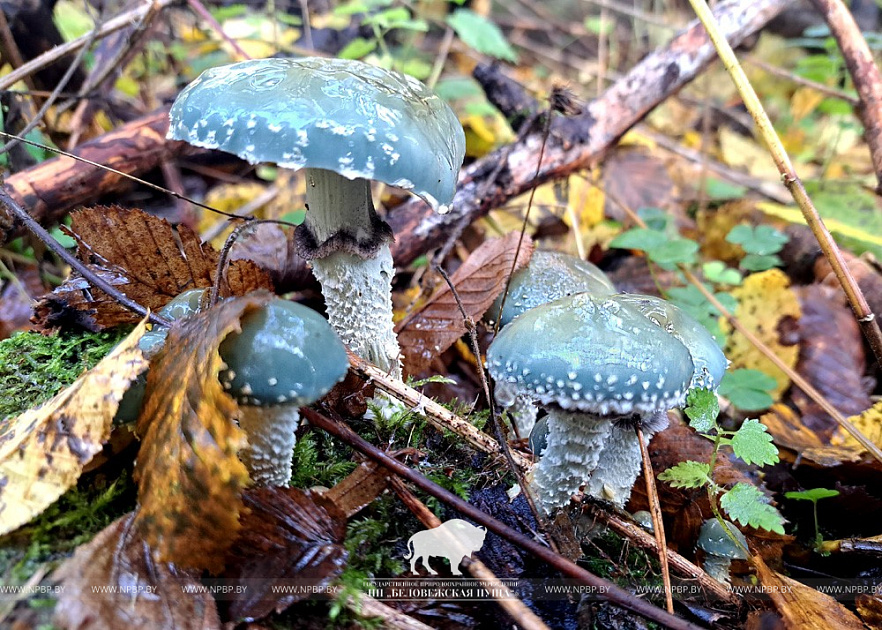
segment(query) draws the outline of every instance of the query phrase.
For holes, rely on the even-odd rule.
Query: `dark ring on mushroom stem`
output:
[[[663,410],[647,415],[633,414],[612,419],[612,421],[618,428],[634,430],[639,427],[647,436],[652,435],[661,431],[668,427],[669,423],[667,411]]]
[[[297,227],[294,234],[294,243],[296,253],[306,260],[310,260],[327,257],[336,252],[343,251],[353,254],[365,259],[373,258],[384,245],[394,241],[393,229],[381,218],[374,213],[371,217],[371,233],[369,237],[361,240],[351,231],[345,228],[336,232],[330,237],[319,243],[307,225],[303,223]]]

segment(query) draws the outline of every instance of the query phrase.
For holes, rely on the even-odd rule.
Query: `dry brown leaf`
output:
[[[831,404],[845,416],[860,414],[871,405],[869,394],[874,385],[864,380],[866,365],[862,336],[851,310],[837,299],[833,299],[830,290],[816,285],[812,285],[795,290],[801,305],[802,315],[798,323],[801,344],[797,371],[827,399]],[[801,412],[802,422],[820,435],[825,443],[838,424],[800,389],[794,385],[792,396],[794,402]]]
[[[795,412],[785,405],[775,403],[769,412],[761,416],[760,420],[767,426],[777,445],[795,452],[794,458],[798,456],[812,461],[824,467],[838,466],[842,463],[860,461],[862,449],[845,446],[832,446],[825,444],[817,434],[803,424]],[[786,457],[788,452],[784,451],[782,455]]]
[[[135,301],[156,312],[175,296],[188,289],[211,287],[216,274],[218,254],[210,245],[201,243],[197,235],[185,226],[173,227],[166,221],[136,209],[95,206],[72,213],[71,231],[77,242],[77,257]],[[101,291],[90,287],[80,275],[74,274],[62,285],[39,301],[35,309],[35,320],[42,328],[51,328],[72,321],[93,330],[97,330],[137,321],[138,317]],[[272,288],[268,276],[250,261],[238,260],[230,263],[222,293],[226,295],[242,295],[261,288]]]
[[[196,573],[183,571],[167,563],[154,563],[148,545],[139,537],[133,526],[133,514],[129,513],[108,526],[89,543],[82,546],[50,576],[50,580],[61,587],[54,613],[54,626],[70,630],[120,630],[152,630],[158,628],[174,628],[178,630],[209,630],[221,627],[214,599],[209,592],[200,592],[202,586]]]
[[[691,222],[685,218],[678,204],[674,204],[674,184],[663,161],[644,148],[620,147],[611,152],[603,161],[602,186],[608,196],[634,211],[647,207],[662,208],[677,216],[678,223]],[[613,201],[607,201],[605,209],[606,216],[621,222],[626,220],[621,207]]]
[[[324,492],[324,496],[335,505],[345,516],[349,518],[374,501],[387,487],[389,479],[389,471],[375,462],[367,461],[361,463],[356,469],[332,488]]]
[[[211,309],[175,323],[170,330],[163,350],[152,360],[147,384],[148,396],[137,422],[137,430],[143,439],[135,473],[139,484],[139,506],[135,524],[162,560],[184,567],[205,568],[215,573],[223,568],[225,553],[236,537],[242,504],[241,493],[248,480],[248,473],[236,455],[246,442],[245,434],[233,422],[238,406],[223,390],[217,376],[223,364],[218,352],[219,345],[228,334],[239,330],[240,319],[245,313],[266,303],[270,297],[268,292],[222,302]]]
[[[773,571],[758,557],[754,556],[752,560],[764,593],[768,595],[783,618],[786,628],[803,630],[836,628],[842,630],[865,630],[865,627],[855,615],[833,598],[799,582]]]
[[[396,329],[403,354],[405,366],[412,373],[418,372],[449,347],[466,332],[463,316],[449,287],[445,284],[426,303],[423,308],[401,322]],[[519,232],[512,232],[501,238],[488,240],[472,252],[459,269],[451,276],[451,280],[461,301],[467,316],[476,321],[483,316],[497,295],[503,290],[508,276],[511,271],[520,236]],[[530,240],[525,237],[519,251],[515,271],[526,265],[530,258],[533,248]]]
[[[347,557],[343,544],[346,528],[346,516],[333,502],[319,493],[292,488],[274,487],[249,489],[244,495],[245,510],[241,519],[241,534],[227,556],[226,584],[246,586],[242,594],[230,603],[228,614],[230,620],[264,618],[274,611],[280,612],[295,602],[313,597],[324,590],[343,570]],[[281,586],[309,587],[298,589],[280,589]]]
[[[77,482],[87,463],[99,452],[111,433],[113,419],[121,399],[131,383],[148,365],[137,345],[146,325],[142,323],[106,357],[72,384],[37,409],[30,410],[5,424],[0,436],[0,535],[14,530],[41,512]]]

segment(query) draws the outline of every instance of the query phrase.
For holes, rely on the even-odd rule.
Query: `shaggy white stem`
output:
[[[240,405],[239,425],[248,436],[248,446],[238,454],[248,470],[252,480],[257,486],[287,486],[292,473],[293,449],[296,442],[296,430],[300,423],[299,411],[295,405],[260,406]]]
[[[378,217],[373,206],[369,181],[361,178],[351,180],[332,171],[321,169],[306,169],[306,191],[308,210],[304,222],[318,246],[338,235],[342,230],[352,239],[359,243],[372,240],[375,223]]]
[[[623,506],[629,497],[635,481],[641,469],[641,451],[638,438],[633,427],[613,424],[597,463],[596,469],[591,473],[585,488],[585,493],[593,497],[611,502],[619,507]]]
[[[542,503],[545,510],[549,513],[555,508],[566,504],[572,496],[596,468],[606,440],[612,426],[609,420],[598,418],[589,414],[567,412],[557,409],[550,409],[548,415],[548,436],[546,449],[534,470],[534,483],[537,489],[536,496]]]
[[[389,246],[383,245],[374,258],[364,259],[357,255],[346,252],[339,252],[312,261],[313,273],[321,284],[330,323],[345,344],[357,355],[371,362],[397,379],[401,379],[398,341],[393,328],[391,293],[391,284],[394,272]]]

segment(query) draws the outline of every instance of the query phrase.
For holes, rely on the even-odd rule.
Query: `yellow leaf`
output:
[[[69,386],[39,408],[28,411],[9,421],[0,432],[0,534],[9,533],[40,513],[76,483],[87,463],[101,450],[111,433],[113,419],[121,399],[131,382],[148,366],[136,344],[146,328],[143,322],[104,359]]]
[[[811,88],[801,87],[793,95],[791,99],[791,114],[793,117],[793,122],[797,123],[807,116],[813,113],[825,97],[821,92]]]
[[[580,175],[571,175],[568,180],[568,204],[577,214],[581,228],[588,229],[600,223],[604,218],[605,195],[603,190],[592,181]],[[569,224],[569,217],[567,212],[564,216],[564,221]]]
[[[219,345],[228,334],[239,330],[240,319],[246,312],[266,303],[270,293],[255,294],[226,301],[211,309],[175,324],[169,332],[164,348],[151,362],[144,407],[138,419],[137,432],[144,437],[135,472],[139,487],[139,505],[135,525],[162,561],[188,568],[199,568],[217,572],[222,568],[225,553],[236,537],[242,505],[241,491],[248,482],[248,473],[236,455],[246,442],[246,436],[233,421],[238,409],[234,400],[223,391],[218,379],[223,363],[218,352]]]
[[[784,346],[779,339],[779,324],[786,318],[798,319],[802,313],[795,293],[790,289],[788,277],[779,269],[771,269],[763,272],[752,274],[745,279],[743,284],[731,292],[739,304],[734,314],[741,324],[771,348],[784,363],[791,367],[795,366],[799,352],[798,345]],[[771,395],[777,398],[790,384],[789,378],[747,340],[742,334],[733,331],[727,321],[723,319],[720,326],[728,338],[725,355],[732,361],[732,368],[740,368],[761,370],[774,378],[777,384]]]
[[[861,433],[878,446],[882,446],[882,402],[878,402],[873,406],[857,416],[850,416],[849,420]],[[830,441],[832,445],[842,446],[857,447],[864,450],[856,440],[841,427],[837,427],[832,436]]]
[[[719,133],[719,139],[723,162],[730,166],[745,168],[750,174],[761,177],[778,172],[767,150],[756,140],[750,137],[746,137],[724,126]]]

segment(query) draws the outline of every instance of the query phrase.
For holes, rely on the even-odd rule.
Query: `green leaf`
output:
[[[355,38],[348,43],[343,49],[339,51],[338,56],[343,59],[360,59],[372,52],[377,48],[377,41],[363,38]]]
[[[705,191],[709,198],[716,200],[737,199],[743,197],[747,192],[747,187],[731,183],[727,181],[709,177],[706,181],[706,186]]]
[[[741,426],[731,439],[731,445],[736,456],[749,464],[755,463],[762,466],[779,462],[778,449],[772,444],[772,436],[768,433],[765,425],[754,419],[748,419],[743,422]]]
[[[664,471],[658,475],[658,479],[669,483],[676,488],[696,488],[701,487],[711,482],[709,464],[701,462],[691,461],[684,461]]]
[[[737,483],[732,489],[722,495],[720,499],[720,505],[733,520],[741,524],[771,531],[781,534],[785,534],[783,526],[784,520],[780,513],[772,506],[768,504],[765,495],[757,488],[747,483]]]
[[[802,491],[791,491],[785,493],[785,497],[789,499],[813,501],[813,503],[821,499],[833,497],[840,495],[839,491],[822,488],[816,488]]]
[[[687,406],[685,410],[686,415],[690,418],[690,426],[700,433],[708,433],[715,427],[717,417],[719,414],[719,404],[716,396],[710,389],[692,389],[687,396]]]
[[[466,45],[483,54],[514,63],[517,63],[517,55],[512,47],[506,40],[501,30],[496,25],[480,15],[468,9],[458,9],[447,18],[447,22]]]
[[[742,284],[742,276],[737,270],[729,267],[721,261],[710,261],[702,265],[702,270],[705,277],[708,281],[720,284],[724,284],[736,286]]]
[[[647,250],[647,255],[652,261],[661,266],[670,268],[679,263],[690,264],[696,262],[696,254],[699,248],[698,243],[690,239],[678,238],[670,239],[665,237],[665,241],[656,247]]]
[[[634,228],[617,235],[610,243],[610,247],[626,249],[634,249],[648,251],[660,246],[669,239],[663,232],[645,228]]]
[[[754,227],[744,224],[733,227],[725,239],[729,242],[740,245],[748,254],[769,255],[778,252],[789,239],[784,233],[768,225],[761,225]]]
[[[739,265],[743,270],[755,272],[764,271],[782,265],[782,260],[776,255],[751,254],[746,255],[740,262]]]
[[[768,408],[774,401],[769,392],[776,386],[776,382],[773,378],[761,371],[748,369],[737,369],[725,373],[719,388],[719,393],[730,400],[736,408],[747,411],[758,411]]]

